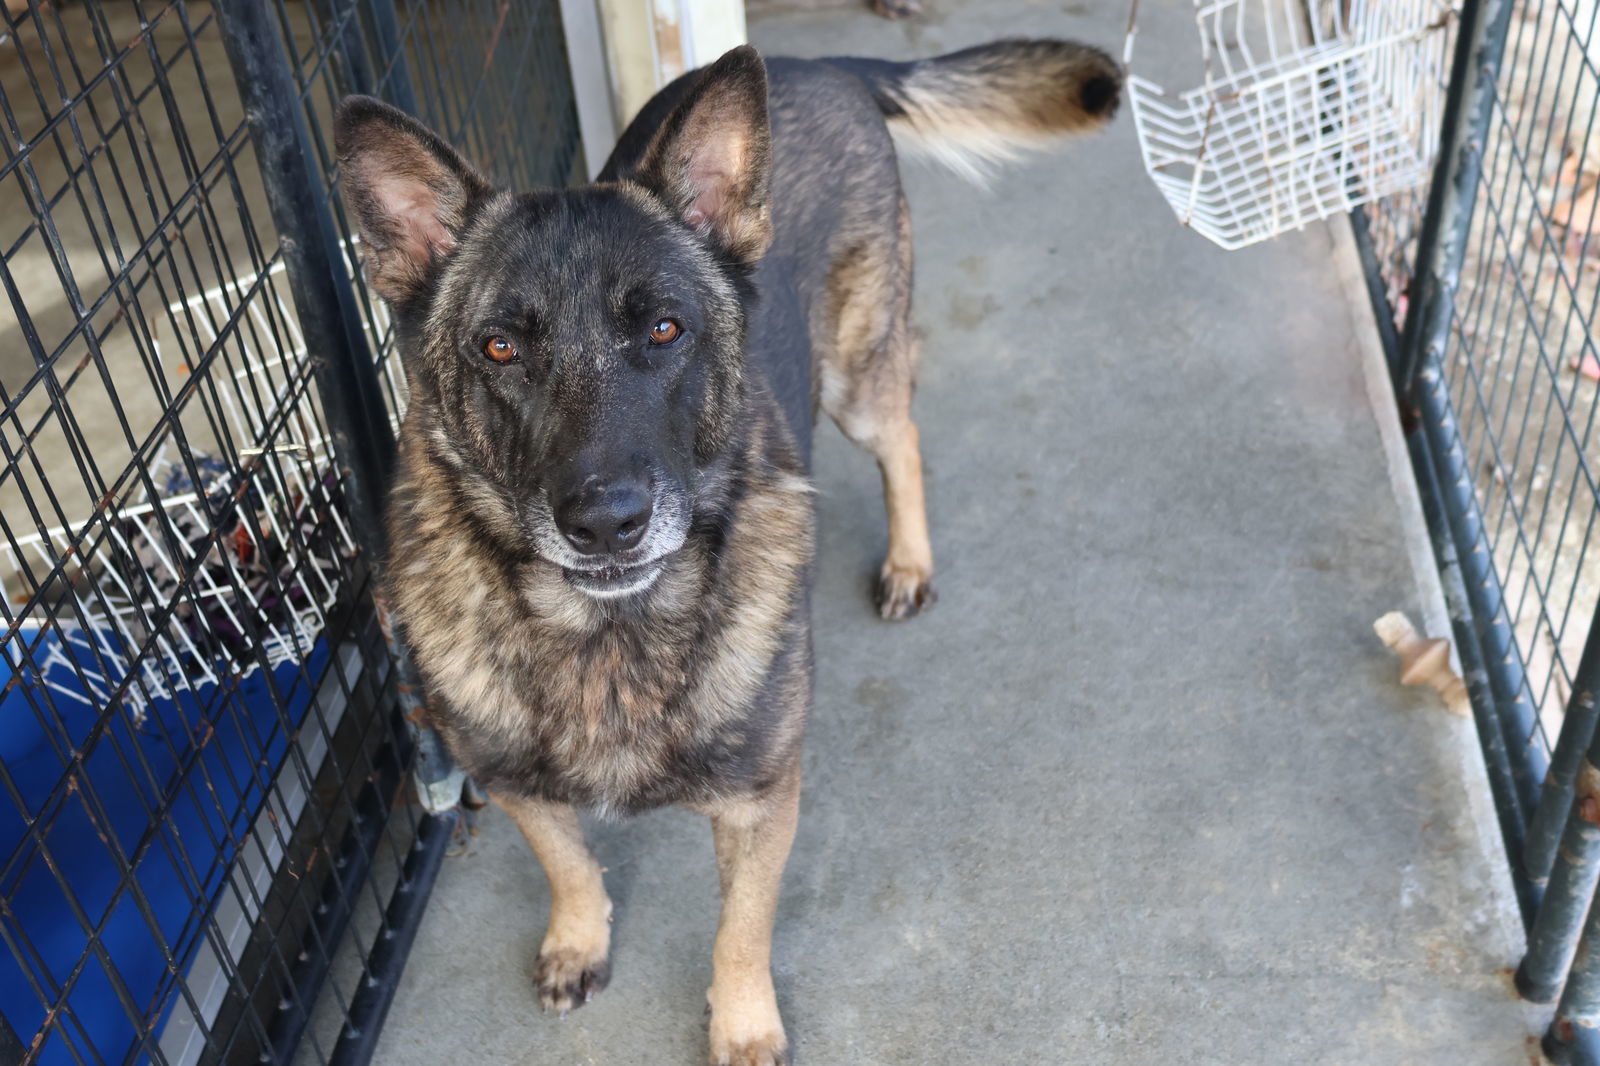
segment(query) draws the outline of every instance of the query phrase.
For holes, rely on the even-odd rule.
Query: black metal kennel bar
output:
[[[310,158],[310,137],[287,51],[272,13],[265,4],[235,3],[219,8],[221,36],[250,128],[273,222],[282,244],[287,279],[302,332],[309,346],[320,353],[315,372],[336,455],[344,473],[351,518],[363,549],[382,556],[382,489],[392,475],[395,447],[377,377],[343,259],[324,185]],[[349,4],[336,35],[344,55],[363,57],[350,63],[352,85],[365,93],[373,90],[373,80],[362,50],[349,45],[355,4]]]
[[[1590,53],[1598,30],[1596,9],[1564,4],[1520,5],[1507,0],[1464,0],[1460,14],[1439,150],[1430,188],[1385,199],[1356,212],[1354,226],[1440,571],[1518,901],[1530,936],[1516,985],[1529,1000],[1560,1003],[1543,1047],[1553,1061],[1600,1064],[1600,912],[1592,906],[1600,870],[1600,741],[1596,731],[1600,656],[1600,589],[1590,557],[1600,528],[1600,483],[1596,477],[1600,368],[1594,329],[1600,296],[1593,257],[1600,244],[1600,71]]]
[[[376,597],[382,554],[381,506],[406,388],[387,311],[364,288],[356,242],[339,203],[331,110],[346,92],[374,93],[430,122],[498,179],[521,185],[565,183],[578,157],[577,125],[556,0],[237,0],[216,4],[159,0],[36,2],[0,8],[0,285],[10,317],[0,321],[0,712],[0,1061],[33,1064],[368,1063],[428,895],[457,825],[461,781],[420,719],[425,707]]]
[[[1408,312],[1397,322],[1374,250],[1369,212],[1355,213],[1357,244],[1365,259],[1397,393],[1409,433],[1412,463],[1427,503],[1447,586],[1456,643],[1460,651],[1508,856],[1514,868],[1523,868],[1528,829],[1547,767],[1545,753],[1528,743],[1536,720],[1503,606],[1505,593],[1484,545],[1484,517],[1474,489],[1454,408],[1438,369],[1447,349],[1456,296],[1482,170],[1483,143],[1513,4],[1508,0],[1466,0],[1459,20],[1435,170],[1420,215],[1408,291]],[[1517,877],[1515,881],[1525,920],[1531,921],[1540,901],[1540,879]]]
[[[375,558],[384,552],[383,489],[393,476],[395,444],[372,354],[368,349],[324,183],[311,158],[311,141],[285,45],[266,5],[245,3],[221,8],[222,36],[255,143],[275,227],[283,243],[291,292],[308,345],[322,353],[316,377],[332,434],[333,449],[349,484],[350,515],[359,545]],[[369,1062],[410,945],[459,816],[452,810],[422,813],[365,970],[329,1059],[334,1064]],[[358,799],[358,815],[339,852],[348,864],[370,862],[405,764],[414,762],[415,734],[426,727],[406,726],[386,773]],[[342,13],[332,10],[352,92],[372,93],[388,90],[394,98],[415,101],[396,42],[390,33],[378,34],[379,59],[392,64],[381,87],[363,48],[356,17],[361,8],[351,2]],[[334,960],[325,950],[303,952],[295,973],[295,990],[273,1018],[273,1057],[280,1062],[292,1059]],[[341,942],[352,911],[347,896],[330,883],[318,920],[316,948]],[[390,646],[400,692],[420,688],[404,652]],[[396,20],[392,2],[367,0],[364,6],[378,25],[392,27]],[[451,774],[436,758],[425,768],[430,778]]]

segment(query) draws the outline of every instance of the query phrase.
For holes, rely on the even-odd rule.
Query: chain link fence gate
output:
[[[342,94],[370,92],[420,116],[503,183],[563,185],[580,165],[577,125],[557,0],[56,0],[8,1],[0,11],[0,285],[0,704],[0,1064],[365,1063],[456,819],[413,800],[413,773],[441,811],[457,797],[430,735],[405,719],[415,704],[373,598],[380,501],[406,391],[387,316],[352,265],[359,254],[338,200],[329,116]]]
[[[1592,908],[1600,865],[1600,747],[1595,697],[1600,678],[1600,493],[1600,359],[1595,330],[1600,283],[1600,4],[1593,0],[1464,0],[1456,26],[1438,160],[1430,188],[1389,198],[1356,213],[1355,226],[1436,553],[1530,949],[1517,972],[1517,989],[1531,1001],[1558,1004],[1543,1049],[1557,1063],[1600,1064],[1600,908]]]

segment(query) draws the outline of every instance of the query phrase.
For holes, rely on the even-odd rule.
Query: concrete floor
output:
[[[1139,1063],[1518,1064],[1538,1057],[1507,977],[1518,948],[1497,843],[1486,831],[1470,726],[1394,683],[1395,666],[1370,629],[1384,611],[1425,612],[1363,367],[1371,318],[1343,283],[1348,248],[1321,226],[1242,253],[1223,253],[1177,225],[1143,175],[1127,118],[1109,134],[1009,173],[988,196],[920,167],[908,174],[919,245],[918,314],[927,338],[919,403],[943,598],[934,613],[903,626],[876,621],[866,591],[884,543],[876,470],[830,429],[819,435],[821,560],[816,610],[818,681],[802,818],[774,944],[779,995],[799,1064]],[[496,813],[441,876],[378,1052],[377,1063],[690,1064],[704,1059],[704,997],[718,903],[709,832],[699,818],[672,810],[591,829],[617,907],[613,987],[565,1021],[540,1015],[528,979],[548,905],[544,881],[510,822]],[[763,11],[750,30],[769,53],[922,56],[1009,34],[1060,34],[1120,48],[1126,3],[933,2],[927,19],[891,25],[856,9]],[[1145,0],[1139,47],[1154,65],[1191,47],[1190,6],[1182,0]]]

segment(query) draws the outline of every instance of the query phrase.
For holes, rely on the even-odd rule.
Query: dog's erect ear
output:
[[[690,226],[705,233],[722,248],[746,264],[754,264],[766,251],[773,235],[768,190],[771,159],[766,70],[759,53],[749,45],[732,49],[708,69],[666,120],[647,151],[635,178],[663,198]]]
[[[366,267],[373,289],[388,302],[402,302],[416,293],[432,259],[452,252],[474,202],[492,190],[490,184],[435,134],[401,111],[370,97],[349,96],[339,105],[335,121],[335,141],[341,169],[343,198],[354,215],[366,248]]]

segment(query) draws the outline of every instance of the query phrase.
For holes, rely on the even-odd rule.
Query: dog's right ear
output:
[[[374,98],[352,95],[341,102],[335,117],[335,143],[340,162],[343,198],[357,222],[364,245],[367,275],[374,290],[389,303],[401,303],[417,294],[431,262],[453,251],[474,204],[492,190],[490,184],[444,141],[408,115]]]

